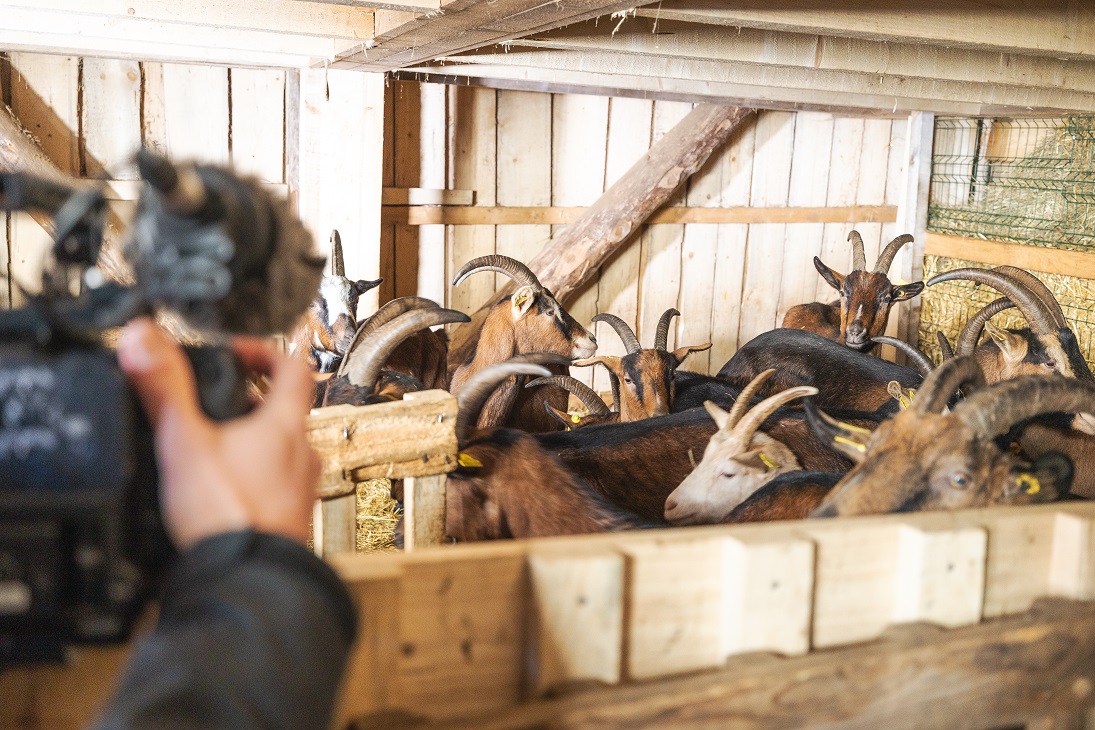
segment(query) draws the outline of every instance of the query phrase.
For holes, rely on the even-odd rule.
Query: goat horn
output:
[[[547,377],[553,375],[546,365],[568,365],[570,360],[562,356],[546,353],[531,353],[513,357],[506,361],[488,366],[469,378],[457,394],[458,410],[455,428],[458,446],[467,443],[468,438],[478,422],[481,410],[488,399],[498,386],[512,376],[525,375],[540,377]]]
[[[746,413],[734,428],[730,437],[747,446],[764,421],[778,409],[790,401],[798,398],[816,395],[820,391],[812,386],[797,386],[778,393],[767,398]]]
[[[921,375],[926,376],[934,370],[934,364],[926,354],[917,348],[902,340],[886,336],[878,336],[871,339],[873,343],[888,345],[898,349],[914,362]]]
[[[395,298],[382,306],[359,326],[346,352],[351,352],[365,339],[382,326],[399,316],[409,311],[420,309],[440,310],[440,305],[433,301],[426,298],[414,296]],[[348,358],[344,358],[336,373],[339,377],[345,374]]]
[[[619,336],[625,347],[628,354],[632,354],[641,350],[641,345],[636,335],[629,325],[620,318],[614,315],[607,313],[600,313],[592,318],[591,322],[604,322],[613,328]]]
[[[538,378],[527,383],[524,388],[529,388],[544,385],[553,385],[561,388],[578,397],[588,409],[591,415],[602,416],[611,414],[611,410],[594,390],[584,383],[570,376],[553,376]]]
[[[510,257],[501,255],[488,255],[473,259],[465,264],[456,274],[453,280],[452,286],[457,286],[474,273],[482,271],[493,271],[507,275],[520,285],[532,287],[537,293],[544,290],[535,274],[525,264]]]
[[[367,389],[373,389],[385,363],[398,346],[415,332],[432,326],[457,322],[467,322],[470,318],[465,314],[456,310],[438,308],[415,310],[404,313],[376,330],[365,344],[346,354],[347,365],[344,373],[353,385]]]
[[[987,305],[970,317],[959,334],[956,345],[956,354],[960,356],[971,355],[976,347],[985,325],[993,316],[1007,309],[1016,307],[1014,303],[1006,297],[1001,297]]]
[[[937,330],[936,335],[937,340],[941,353],[941,361],[945,362],[955,357],[955,353],[946,335],[941,331]]]
[[[886,246],[877,259],[874,272],[886,275],[896,255],[904,245],[913,241],[914,237],[910,234],[903,234],[896,237],[890,242]]]
[[[725,427],[727,431],[733,429],[748,409],[752,399],[761,386],[776,372],[776,368],[770,368],[756,375],[738,395],[730,411]]]
[[[1043,282],[1027,270],[1012,266],[998,266],[994,270],[1012,278],[1025,286],[1030,290],[1042,301],[1044,306],[1052,315],[1058,328],[1068,326],[1059,303],[1053,294]]]
[[[341,277],[345,277],[345,268],[342,244],[340,235],[337,229],[334,229],[330,236],[331,253],[332,275]]]
[[[955,357],[939,366],[925,379],[912,406],[919,415],[940,414],[957,388],[969,384],[979,387],[985,384],[984,375],[980,367],[972,357]]]
[[[1074,379],[1040,375],[1036,376],[1025,376],[1005,381],[974,394],[955,407],[953,415],[979,435],[986,438],[991,438],[1007,432],[1015,424],[1033,417],[1050,413],[1066,413],[1095,412],[1095,385]]]
[[[670,308],[664,312],[659,321],[656,332],[654,348],[660,350],[667,351],[668,334],[672,319],[680,315],[680,312],[674,308]]]
[[[858,231],[852,230],[849,234],[847,240],[851,241],[853,254],[852,270],[857,270],[866,271],[866,264],[863,239]]]
[[[1020,309],[1034,333],[1040,335],[1048,334],[1057,331],[1055,318],[1040,298],[1025,285],[1005,274],[993,270],[970,268],[962,268],[938,274],[928,281],[927,286],[958,279],[965,279],[985,284],[1005,295]]]

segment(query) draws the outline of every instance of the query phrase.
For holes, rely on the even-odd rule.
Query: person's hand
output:
[[[119,362],[136,389],[155,430],[156,456],[159,467],[161,503],[166,529],[180,551],[209,536],[246,529],[285,536],[305,544],[321,465],[306,439],[305,418],[312,399],[313,385],[310,373],[303,364],[277,355],[261,340],[236,337],[232,346],[246,368],[270,375],[271,387],[266,399],[251,414],[222,424],[210,421],[200,409],[193,372],[180,347],[149,319],[141,318],[126,325],[118,344]]]

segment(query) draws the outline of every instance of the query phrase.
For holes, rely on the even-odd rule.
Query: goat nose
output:
[[[855,320],[849,324],[847,330],[849,336],[858,337],[864,333],[865,329],[861,321],[859,320]]]
[[[671,497],[666,500],[665,506],[665,511],[664,509],[666,515],[674,511],[678,508],[678,502],[673,498]]]

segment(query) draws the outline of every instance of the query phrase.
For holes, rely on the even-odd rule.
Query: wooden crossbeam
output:
[[[897,206],[874,206],[753,208],[749,207],[718,208],[702,207],[678,207],[664,208],[654,213],[644,222],[649,225],[668,224],[839,223],[894,222],[897,218]],[[588,207],[510,207],[500,206],[478,207],[386,206],[382,214],[382,222],[406,225],[550,225],[569,224],[579,220]]]
[[[1095,254],[1085,252],[1025,245],[978,239],[934,233],[928,233],[925,240],[925,254],[973,261],[993,266],[1009,265],[1040,272],[1095,280]]]

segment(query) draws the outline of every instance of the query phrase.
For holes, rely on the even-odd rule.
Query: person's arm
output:
[[[311,375],[299,364],[277,357],[257,341],[239,341],[235,348],[248,367],[271,374],[272,384],[267,400],[248,416],[221,425],[207,420],[198,408],[192,372],[178,347],[149,321],[137,321],[126,328],[119,344],[119,360],[137,389],[155,428],[165,526],[182,553],[167,579],[156,628],[139,645],[114,698],[98,721],[97,728],[326,728],[354,632],[355,613],[347,591],[330,568],[305,548],[319,464],[305,437],[304,420],[312,389]]]

